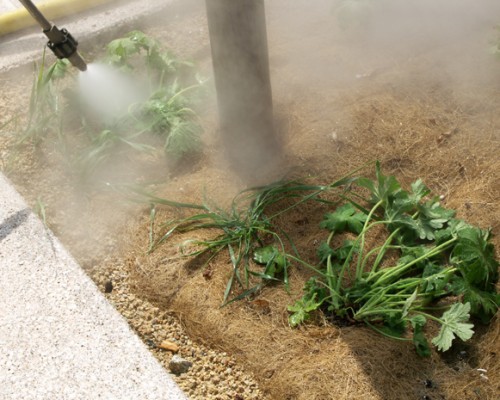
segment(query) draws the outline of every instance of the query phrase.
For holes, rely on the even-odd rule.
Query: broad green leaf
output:
[[[159,42],[143,33],[143,32],[137,30],[130,32],[127,36],[130,40],[130,41],[138,44],[139,46],[148,51],[156,50],[159,46]]]
[[[494,292],[486,291],[480,289],[472,285],[467,281],[457,276],[452,280],[451,287],[453,294],[463,296],[463,301],[470,303],[471,307],[471,314],[476,317],[480,318],[483,323],[488,323],[498,310],[500,305],[500,295]]]
[[[274,280],[276,275],[282,272],[286,265],[286,259],[284,255],[274,246],[270,245],[256,249],[253,255],[254,261],[260,264],[266,265],[265,269],[264,274],[257,274],[264,279],[270,279]]]
[[[458,232],[464,229],[472,228],[473,227],[465,222],[465,221],[453,218],[448,221],[446,228],[439,230],[435,232],[435,240],[437,244],[445,242],[457,236]]]
[[[117,58],[120,62],[126,62],[129,57],[134,54],[138,53],[139,49],[136,42],[133,41],[129,38],[123,38],[117,39],[109,43],[107,47],[108,56]]]
[[[416,219],[416,233],[420,239],[427,240],[434,240],[436,231],[442,229],[449,220],[454,216],[455,212],[441,207],[437,201],[431,201],[418,205],[418,210],[419,212]]]
[[[410,193],[402,190],[393,193],[392,200],[385,205],[385,219],[395,227],[403,225],[412,230],[417,230],[418,228],[417,223],[411,217],[415,212],[422,199],[430,192],[420,179],[411,184],[412,190]]]
[[[442,325],[439,334],[432,339],[432,343],[437,347],[439,351],[446,351],[451,347],[453,339],[457,337],[464,341],[468,340],[472,337],[474,332],[472,329],[474,325],[468,322],[470,317],[469,314],[471,308],[469,303],[461,304],[463,303],[454,303],[448,311],[444,312],[440,320]]]
[[[308,298],[304,297],[296,301],[294,305],[288,306],[288,311],[293,312],[289,317],[289,323],[291,327],[295,327],[302,323],[310,318],[310,313],[315,310],[321,305],[321,301],[318,302],[316,299],[316,293],[314,293],[312,297]]]
[[[494,249],[493,244],[489,243],[490,231],[472,227],[457,231],[458,241],[452,252],[451,259],[452,263],[458,267],[466,280],[473,285],[478,285],[484,289],[491,289],[491,286],[498,280],[498,263],[495,258]]]
[[[411,198],[412,203],[417,204],[426,196],[430,194],[430,190],[428,188],[423,182],[420,178],[418,180],[411,184],[411,187],[412,191],[410,195],[410,200]]]
[[[270,246],[261,247],[255,250],[253,254],[254,261],[258,263],[259,264],[265,265],[274,260],[276,256],[279,252],[275,246],[269,245]]]
[[[422,274],[423,286],[423,292],[428,293],[434,296],[438,297],[444,294],[445,287],[446,287],[451,277],[452,276],[448,273],[443,272],[443,268],[439,265],[431,263],[427,263]],[[451,292],[448,288],[447,293]]]
[[[350,203],[348,203],[338,208],[337,208],[335,212],[326,214],[323,221],[320,223],[320,227],[327,229],[332,232],[343,232],[347,231],[359,234],[362,230],[366,219],[366,214],[357,211],[355,207]]]

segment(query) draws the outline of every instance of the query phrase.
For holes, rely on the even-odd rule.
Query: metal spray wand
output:
[[[85,61],[77,51],[78,41],[65,29],[60,29],[50,22],[49,22],[31,0],[19,0],[31,15],[39,24],[42,28],[43,32],[49,39],[47,46],[52,50],[56,57],[60,59],[67,58],[70,62],[70,63],[81,71],[86,71],[87,65]]]

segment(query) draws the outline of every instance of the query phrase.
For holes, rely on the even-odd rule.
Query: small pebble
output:
[[[113,284],[111,280],[107,280],[109,281],[106,281],[104,288],[105,289],[104,292],[107,293],[111,293],[113,290]]]
[[[169,363],[169,368],[172,373],[176,375],[180,375],[187,372],[192,366],[193,365],[190,361],[186,360],[181,357],[177,355],[174,355]]]

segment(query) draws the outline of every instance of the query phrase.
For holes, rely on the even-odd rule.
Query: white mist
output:
[[[106,121],[112,120],[126,113],[132,104],[146,100],[148,96],[148,92],[145,85],[138,81],[134,81],[132,76],[128,76],[122,72],[107,65],[101,64],[89,64],[87,70],[79,74],[79,81],[80,93],[83,103],[93,112]]]

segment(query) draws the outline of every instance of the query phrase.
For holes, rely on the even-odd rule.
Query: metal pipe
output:
[[[217,93],[220,129],[231,166],[243,179],[260,182],[276,167],[281,157],[281,147],[275,133],[273,111],[272,92],[269,67],[264,0],[206,0],[207,15],[215,83]]]
[[[66,29],[60,29],[46,19],[44,15],[40,12],[33,2],[29,0],[19,0],[20,2],[40,25],[43,29],[43,33],[48,37],[49,41],[47,45],[59,59],[67,58],[70,62],[70,63],[81,71],[84,71],[88,68],[86,63],[77,50],[78,42]]]
[[[52,25],[38,9],[31,0],[19,0],[22,5],[23,5],[33,18],[37,21],[44,31],[49,30],[50,30]]]

